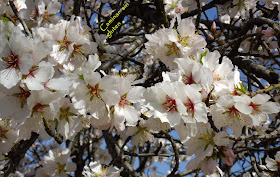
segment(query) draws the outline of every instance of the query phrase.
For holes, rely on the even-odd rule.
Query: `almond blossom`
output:
[[[150,118],[147,120],[140,120],[139,125],[139,126],[132,127],[128,127],[126,130],[124,135],[123,136],[124,139],[130,136],[134,135],[131,141],[131,144],[137,146],[140,144],[140,146],[144,144],[146,141],[153,142],[154,138],[155,137],[151,134],[154,133],[158,132],[161,130],[165,130],[169,128],[169,124],[167,123],[162,123],[160,119],[156,118]]]
[[[239,136],[240,136],[242,132],[242,128],[246,125],[250,125],[253,123],[251,117],[239,111],[235,106],[235,101],[233,100],[233,96],[229,95],[225,95],[227,96],[223,96],[218,99],[215,105],[211,105],[210,107],[210,111],[213,117],[212,118],[216,127],[219,129],[222,127],[227,126],[232,130],[233,130],[234,135]]]
[[[186,85],[182,83],[178,82],[178,87],[176,87],[176,92],[179,96],[180,95],[181,100],[184,105],[186,109],[187,114],[188,113],[184,119],[185,122],[188,123],[200,122],[207,123],[208,119],[207,118],[207,111],[206,107],[202,102],[201,94],[199,92],[199,88],[194,85]]]
[[[164,1],[166,5],[165,4],[165,9],[168,15],[172,18],[176,17],[177,14],[181,14],[187,11],[188,9],[188,7],[183,7],[181,3],[181,0],[177,1],[179,0],[166,0]]]
[[[195,27],[193,23],[191,18],[183,19],[181,20],[178,16],[178,25],[177,30],[173,29],[173,25],[172,24],[169,29],[165,28],[159,30],[152,35],[146,34],[145,36],[148,40],[145,46],[149,54],[152,54],[156,59],[159,58],[165,65],[171,69],[177,68],[176,64],[173,62],[175,58],[179,58],[191,53],[198,49],[204,48],[206,45],[205,39],[201,36],[195,33]],[[173,24],[176,23],[174,18]]]
[[[22,77],[23,79],[23,83],[26,83],[27,87],[31,90],[43,90],[44,88],[44,82],[46,82],[51,78],[53,77],[54,73],[55,72],[52,64],[48,62],[43,61],[39,63],[38,66],[33,66],[29,69],[29,73],[27,75],[23,75]]]
[[[142,98],[143,96],[144,88],[139,86],[134,87],[130,85],[132,85],[136,77],[135,75],[129,75],[125,77],[115,77],[116,81],[117,81],[116,90],[118,93],[120,97],[118,104],[114,105],[113,111],[114,115],[114,120],[115,127],[119,130],[123,131],[124,130],[116,127],[121,127],[120,126],[116,124],[123,124],[125,120],[126,121],[126,125],[129,126],[135,126],[140,116],[140,112],[131,104],[139,102]]]
[[[212,85],[213,79],[211,76],[211,72],[209,69],[202,66],[197,62],[192,60],[188,57],[184,58],[177,58],[173,61],[178,64],[179,72],[178,70],[179,76],[178,80],[182,82],[186,85],[196,84],[200,84],[203,88],[204,87],[210,91],[209,88]]]
[[[55,25],[50,25],[46,28],[47,27],[34,28],[33,31],[34,35],[38,37],[43,41],[47,42],[48,41],[54,41],[52,49],[49,60],[56,64],[62,64],[65,69],[68,70],[73,71],[75,66],[79,67],[85,62],[86,58],[84,55],[95,53],[97,50],[97,43],[90,41],[90,36],[87,30],[89,28],[84,28],[81,21],[81,18],[74,19],[74,16],[72,16],[71,21],[66,21],[62,20]]]
[[[4,158],[4,154],[8,153],[13,146],[16,142],[18,139],[19,132],[16,128],[16,122],[15,122],[11,119],[4,119],[0,118],[0,159]]]
[[[47,23],[56,23],[62,18],[58,15],[57,15],[61,8],[61,3],[56,0],[34,0],[36,1],[30,0],[26,0],[27,8],[28,9],[22,9],[20,12],[21,16],[26,20],[33,21],[33,23],[38,24],[38,26],[42,26]]]
[[[54,153],[51,149],[49,152],[48,156],[45,156],[42,160],[42,170],[47,174],[50,176],[57,177],[57,176],[62,177],[67,177],[70,173],[75,171],[76,169],[77,168],[75,163],[71,162],[69,162],[69,157],[71,152],[68,148],[61,150],[60,149],[55,152]]]
[[[73,106],[71,103],[69,98],[67,97],[65,98],[59,98],[52,102],[51,101],[50,107],[56,119],[58,125],[57,126],[58,133],[60,133],[64,138],[65,139],[71,139],[83,128],[83,124],[80,119],[78,112]]]
[[[110,167],[103,169],[101,165],[97,162],[91,162],[89,165],[89,167],[86,166],[84,172],[83,170],[83,175],[86,177],[95,177],[97,176],[120,177],[120,172],[124,169],[119,169],[116,167]]]
[[[19,84],[9,89],[6,88],[2,85],[0,85],[0,117],[5,119],[7,118],[12,119],[17,122],[18,125],[22,124],[31,113],[31,111],[28,107],[27,104],[27,100],[31,94],[31,92],[26,88],[20,87]],[[12,107],[13,109],[10,108]]]
[[[20,80],[22,75],[24,74],[28,74],[30,69],[33,64],[32,54],[31,53],[33,49],[31,48],[32,44],[30,38],[29,40],[25,38],[25,37],[18,34],[13,33],[10,38],[8,43],[5,47],[0,54],[0,83],[4,85],[8,89],[16,85]]]
[[[224,132],[220,132],[216,134],[215,133],[211,128],[209,123],[206,124],[202,123],[197,123],[197,132],[195,136],[190,138],[185,144],[188,148],[186,154],[190,156],[191,155],[195,154],[197,157],[197,159],[202,159],[206,157],[207,156],[211,156],[213,152],[213,149],[215,145],[219,146],[226,145],[224,144],[228,143],[228,139],[224,136],[226,136],[226,133]]]
[[[247,95],[244,94],[240,96],[233,96],[233,100],[237,103],[235,103],[235,108],[242,113],[248,115],[252,118],[253,124],[254,125],[261,125],[259,124],[268,120],[268,114],[276,113],[280,112],[280,107],[277,103],[269,101],[271,97],[267,94],[258,94],[251,98]]]
[[[79,113],[84,115],[89,112],[92,116],[98,119],[102,117],[106,114],[106,109],[107,109],[106,105],[114,105],[118,103],[120,99],[120,97],[117,92],[114,88],[116,87],[116,81],[113,76],[104,76],[102,79],[101,76],[98,72],[89,71],[83,75],[83,80],[78,78],[73,85],[73,89],[70,95],[72,98],[74,108],[78,109]]]
[[[280,170],[280,151],[278,151],[275,156],[275,160],[271,158],[268,156],[267,156],[265,160],[267,168],[272,171],[275,171]]]
[[[186,109],[182,102],[177,95],[174,88],[175,85],[169,82],[161,82],[163,83],[159,83],[154,86],[147,89],[144,93],[144,97],[146,101],[147,105],[147,106],[150,110],[155,118],[159,118],[162,122],[168,122],[170,125],[172,127],[179,124],[182,118],[181,114],[186,114]]]
[[[210,52],[209,53],[206,49],[206,54],[203,56],[201,56],[200,61],[203,66],[207,68],[209,68],[212,73],[213,83],[214,87],[214,91],[217,95],[221,95],[226,94],[233,91],[236,86],[240,81],[240,74],[237,67],[236,66],[234,67],[230,59],[226,57],[223,57],[222,60],[221,64],[219,64],[220,53],[218,51]]]

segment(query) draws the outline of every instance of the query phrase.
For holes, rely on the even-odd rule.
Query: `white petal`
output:
[[[114,105],[118,103],[120,99],[120,97],[117,91],[113,90],[108,90],[110,91],[106,91],[100,94],[103,100],[104,100],[106,104],[110,105]]]
[[[86,68],[91,70],[94,71],[100,66],[101,66],[101,61],[100,63],[99,58],[97,54],[93,55],[89,55],[88,64],[87,62]]]
[[[5,69],[1,71],[0,72],[0,83],[4,85],[5,87],[9,89],[17,84],[20,79],[20,77],[17,70],[15,69]]]
[[[0,91],[0,117],[3,118],[12,118],[16,120],[19,124],[25,121],[25,119],[30,115],[30,111],[25,105],[22,109],[21,107],[21,103],[19,99],[17,97],[13,96],[6,96],[4,93],[3,95]],[[2,87],[1,85],[0,87]]]
[[[175,112],[173,113],[168,113],[168,119],[171,127],[174,127],[175,125],[179,125],[181,120],[181,118],[180,113]]]
[[[59,11],[61,7],[61,4],[59,2],[55,1],[51,1],[48,5],[47,10],[49,14],[57,14]]]
[[[179,32],[181,36],[185,37],[191,35],[193,35],[195,32],[195,28],[194,23],[193,23],[191,18],[189,18],[185,19],[181,20],[181,21],[178,26],[177,29]]]
[[[252,101],[256,104],[263,104],[267,102],[271,97],[267,94],[258,94],[252,98]]]
[[[140,116],[139,110],[138,112],[134,107],[130,106],[126,106],[126,108],[124,108],[125,118],[127,123],[125,123],[129,126],[136,126],[138,120]]]
[[[39,66],[38,71],[35,75],[35,78],[41,82],[45,82],[52,78],[55,72],[53,67],[51,63],[43,61],[41,62],[40,62],[38,66]]]
[[[279,104],[278,104],[274,102],[267,102],[267,103],[261,106],[260,105],[260,110],[268,114],[276,113],[280,112],[280,109]]]
[[[75,163],[71,162],[70,162],[66,164],[66,171],[69,172],[74,172],[75,171],[77,167]]]
[[[28,89],[33,90],[43,90],[44,88],[43,84],[38,81],[38,80],[33,77],[27,77],[24,81],[26,84],[28,88]]]
[[[44,14],[45,10],[45,3],[42,1],[38,3],[38,8],[39,14]]]
[[[238,101],[235,105],[236,110],[237,109],[241,112],[245,114],[247,114],[247,115],[252,113],[253,109],[252,107],[247,105],[247,104],[239,102]]]
[[[63,77],[59,78],[54,78],[50,80],[47,84],[47,87],[51,89],[58,90],[69,90],[72,84],[72,82],[70,78],[66,77]]]
[[[33,64],[33,62],[32,55],[28,53],[24,53],[19,59],[19,67],[22,74],[25,75],[29,74],[29,70]]]

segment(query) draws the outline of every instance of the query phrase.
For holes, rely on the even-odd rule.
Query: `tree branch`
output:
[[[14,145],[12,149],[8,154],[9,159],[10,159],[8,163],[7,163],[5,168],[7,168],[6,172],[4,173],[4,177],[8,177],[10,174],[15,172],[18,165],[21,159],[24,158],[26,151],[29,149],[39,136],[39,134],[32,132],[31,134],[31,138],[28,140],[22,140],[18,143]]]

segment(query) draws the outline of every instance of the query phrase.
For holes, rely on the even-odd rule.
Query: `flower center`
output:
[[[31,117],[33,117],[33,114],[36,113],[41,113],[41,115],[44,111],[45,107],[49,106],[47,105],[42,105],[41,103],[37,103],[32,109]]]
[[[26,105],[27,99],[31,94],[29,90],[26,90],[20,87],[19,86],[20,90],[20,93],[16,93],[11,96],[15,96],[19,98],[21,103],[21,107],[22,109],[25,103]]]
[[[203,132],[203,134],[201,134],[201,135],[198,139],[203,141],[203,142],[205,145],[204,149],[205,151],[210,144],[214,146],[215,144],[213,138],[215,135],[215,133],[213,132],[210,133],[207,129],[207,132]]]
[[[177,47],[176,43],[172,42],[172,44],[165,44],[165,46],[169,49],[166,53],[165,55],[168,56],[173,55],[180,56],[180,52],[179,54],[180,49]]]
[[[194,82],[194,77],[192,76],[192,72],[189,76],[185,75],[183,75],[182,80],[182,82],[186,85],[196,84],[195,80]]]
[[[194,118],[194,114],[195,110],[193,101],[189,99],[187,99],[189,100],[185,102],[184,105],[187,109],[187,112],[191,114],[192,116],[192,118]]]
[[[9,57],[3,57],[2,59],[5,63],[6,61],[6,69],[9,68],[14,68],[18,70],[19,70],[19,64],[18,66],[19,62],[18,59],[18,55],[16,55],[12,52],[11,52]]]
[[[59,171],[59,175],[61,172],[66,172],[65,166],[67,165],[65,164],[60,164],[58,161],[57,163],[57,167],[55,168]]]
[[[124,108],[125,105],[131,105],[131,103],[126,99],[127,95],[127,93],[126,93],[122,96],[121,97],[121,98],[119,102],[119,106],[123,108]]]
[[[24,75],[23,74],[22,79],[26,79],[28,77],[35,77],[34,74],[35,71],[38,70],[39,66],[32,66],[29,70],[29,74],[28,75]]]
[[[49,14],[47,10],[46,10],[42,16],[44,16],[42,17],[48,21],[50,20],[51,15]]]
[[[162,104],[164,107],[164,108],[167,112],[172,111],[170,112],[176,111],[177,113],[177,109],[176,100],[171,97],[170,98],[167,94],[166,97],[166,101]]]
[[[9,130],[7,130],[3,128],[0,126],[0,140],[5,139],[7,139],[7,136],[6,135]]]
[[[81,49],[82,45],[78,45],[74,44],[73,47],[73,53],[76,54],[82,54],[83,53]]]
[[[223,114],[227,114],[228,115],[232,118],[235,117],[239,117],[240,116],[240,112],[234,107],[234,104],[231,108],[230,106],[227,111],[223,112]]]
[[[65,35],[63,40],[61,41],[56,41],[60,44],[60,48],[59,51],[61,51],[65,49],[68,51],[69,50],[69,46],[72,42],[67,40],[66,31],[65,29]]]
[[[252,102],[247,106],[251,106],[253,109],[252,115],[253,113],[253,115],[258,112],[261,112],[259,108],[261,105],[262,104],[255,104]]]
[[[100,99],[102,99],[100,95],[101,92],[105,92],[104,91],[103,89],[99,89],[99,83],[98,83],[94,86],[87,85],[87,86],[89,90],[89,92],[90,96],[91,94],[90,101],[92,101],[94,97],[96,97]]]
[[[179,40],[178,42],[184,46],[187,47],[189,47],[188,41],[189,43],[190,37],[189,36],[183,37],[179,35],[178,34]]]
[[[66,108],[62,108],[61,106],[60,110],[60,114],[59,119],[61,120],[65,119],[69,124],[69,116],[75,116],[75,114],[71,112],[70,111],[70,106]]]

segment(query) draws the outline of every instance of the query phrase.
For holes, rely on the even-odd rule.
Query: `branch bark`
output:
[[[8,154],[9,159],[10,159],[8,163],[7,163],[5,168],[7,168],[7,169],[4,174],[4,177],[8,177],[10,174],[15,172],[18,165],[21,159],[24,158],[25,154],[27,151],[29,149],[39,136],[40,135],[32,131],[31,136],[32,137],[28,140],[21,140],[19,143],[15,144],[11,151]]]

